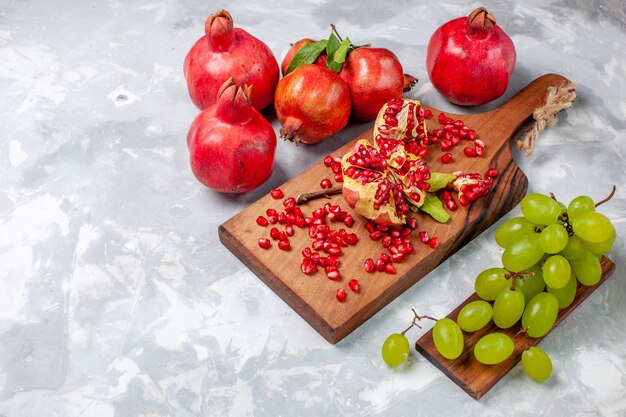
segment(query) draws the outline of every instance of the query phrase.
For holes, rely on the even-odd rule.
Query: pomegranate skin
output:
[[[278,119],[282,126],[280,132],[282,138],[307,144],[313,144],[319,142],[343,129],[347,125],[350,115],[350,92],[346,83],[334,72],[316,64],[309,64],[298,68],[280,80],[276,89],[274,102]]]
[[[293,58],[300,49],[305,46],[312,43],[316,42],[315,40],[308,38],[304,38],[294,43],[291,47],[287,52],[281,64],[281,69],[283,76],[287,74],[287,70]],[[325,67],[326,63],[327,55],[326,53],[321,53],[314,63]]]
[[[271,176],[276,145],[276,136],[271,124],[250,104],[250,87],[238,87],[231,77],[222,87],[217,103],[202,111],[191,124],[187,137],[187,143],[190,154],[190,161],[192,172],[201,183],[215,191],[226,193],[241,193],[255,189]]]
[[[342,79],[347,83],[350,89],[352,106],[352,113],[355,118],[362,121],[370,121],[375,119],[380,109],[385,103],[394,98],[400,98],[406,85],[402,67],[395,54],[384,48],[377,48],[361,47],[350,52],[339,74]]]
[[[231,16],[223,10],[207,18],[205,25],[205,36],[201,37],[191,48],[184,61],[184,72],[190,97],[194,104],[202,110],[216,103],[218,91],[224,82],[232,76],[237,84],[254,85],[254,94],[252,98],[252,104],[257,110],[261,110],[270,104],[279,78],[279,71],[276,59],[267,45],[244,30],[239,28],[234,28]]]
[[[452,103],[467,106],[485,104],[503,95],[506,89],[516,61],[515,47],[509,36],[495,23],[495,18],[489,25],[482,25],[475,31],[470,30],[471,23],[469,19],[480,9],[476,9],[469,17],[463,17],[449,21],[437,29],[431,37],[427,48],[427,69],[431,82],[437,90]],[[494,18],[483,9],[486,16]]]

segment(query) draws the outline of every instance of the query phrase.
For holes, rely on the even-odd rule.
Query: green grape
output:
[[[440,354],[444,357],[451,360],[455,359],[461,355],[463,349],[464,341],[463,334],[456,322],[448,318],[444,318],[437,321],[432,331],[432,334],[435,346]]]
[[[537,346],[533,346],[525,350],[522,354],[522,366],[527,375],[531,377],[534,381],[542,382],[546,381],[552,375],[552,363],[549,357],[545,351]]]
[[[584,250],[583,254],[577,258],[571,261],[571,266],[576,277],[580,283],[586,286],[592,286],[598,283],[601,279],[602,271],[600,261],[596,255],[586,250]]]
[[[539,244],[539,234],[535,233],[530,233],[519,238],[507,247],[502,256],[502,262],[504,267],[510,271],[518,272],[526,270],[534,265],[543,257],[544,253]]]
[[[558,300],[553,294],[546,292],[542,292],[531,299],[527,305],[522,316],[522,328],[527,330],[528,336],[535,338],[541,337],[548,333],[554,324],[557,317],[559,306]]]
[[[395,367],[406,361],[410,353],[410,347],[408,339],[402,334],[394,333],[387,338],[383,344],[382,349],[382,357],[384,362],[391,367]]]
[[[527,194],[522,200],[520,206],[522,212],[525,217],[533,223],[543,225],[548,225],[556,222],[561,212],[561,209],[558,203],[553,199],[548,196],[541,194]]]
[[[595,212],[595,206],[594,202],[590,197],[586,196],[578,196],[571,201],[568,206],[568,216],[570,220],[575,218],[579,216],[584,213],[591,212]]]
[[[576,258],[582,254],[585,248],[584,248],[582,239],[574,235],[569,238],[568,242],[561,252],[562,256],[563,256],[567,259],[571,260]]]
[[[477,294],[482,300],[493,301],[500,292],[511,285],[511,278],[507,277],[508,271],[502,268],[489,268],[489,269],[482,271],[477,277],[475,281],[475,290]]]
[[[543,278],[547,286],[557,289],[564,287],[567,283],[571,274],[571,269],[569,261],[561,255],[551,255],[545,262],[542,268]]]
[[[493,305],[493,320],[496,325],[497,326],[504,329],[511,327],[520,319],[523,313],[525,305],[525,299],[523,293],[518,290],[504,289],[496,298]]]
[[[605,216],[596,212],[588,212],[580,215],[571,221],[572,226],[574,233],[582,239],[594,243],[598,243],[608,239],[613,235],[613,227],[610,220]]]
[[[541,232],[539,241],[541,249],[545,252],[551,254],[555,254],[564,249],[567,244],[569,239],[567,231],[563,225],[558,223],[547,225]]]
[[[479,339],[474,348],[474,355],[478,361],[484,364],[491,365],[499,363],[507,359],[514,352],[514,344],[511,338],[504,333],[494,333],[488,334]]]
[[[520,276],[515,279],[515,288],[523,293],[526,304],[537,294],[541,292],[545,289],[545,283],[543,279],[543,275],[541,269],[537,264],[528,270],[533,274],[524,275]]]
[[[586,241],[582,241],[584,248],[596,255],[601,255],[607,253],[611,250],[613,245],[616,238],[616,233],[613,227],[613,232],[610,238],[598,243],[594,243]]]
[[[547,291],[552,294],[556,297],[559,304],[559,308],[562,309],[570,305],[573,301],[576,295],[577,285],[577,281],[572,271],[570,277],[566,285],[561,288],[557,289],[548,286]]]
[[[504,222],[495,232],[495,240],[498,245],[503,248],[507,248],[510,244],[518,238],[526,234],[533,232],[536,226],[534,224],[524,217],[515,217]]]
[[[469,303],[462,308],[457,317],[457,323],[461,329],[467,332],[473,332],[482,328],[492,319],[492,307],[490,303],[482,300],[478,300]]]

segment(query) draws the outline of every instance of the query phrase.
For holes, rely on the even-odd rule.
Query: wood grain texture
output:
[[[441,356],[436,349],[432,337],[432,329],[423,335],[415,344],[416,350],[432,363],[460,387],[476,400],[480,399],[487,392],[518,363],[525,348],[536,345],[545,337],[534,339],[518,333],[521,329],[520,322],[508,329],[500,329],[491,321],[487,326],[473,333],[464,333],[464,350],[460,357],[454,360],[449,360]],[[484,365],[476,360],[473,353],[473,347],[481,337],[492,332],[498,332],[506,334],[513,338],[515,345],[515,351],[509,358],[500,364],[492,365]],[[588,287],[578,285],[576,296],[572,304],[559,312],[553,329],[584,301],[591,294],[611,276],[615,269],[615,264],[604,256],[602,262],[602,278],[596,285]],[[447,317],[455,321],[461,309],[470,302],[481,299],[474,293],[450,313]]]
[[[273,199],[268,195],[258,200],[219,227],[219,236],[222,243],[268,286],[325,338],[334,345],[476,236],[517,205],[527,191],[527,179],[512,159],[510,149],[512,138],[517,138],[530,119],[534,109],[544,103],[548,87],[558,85],[567,80],[560,75],[548,74],[537,79],[500,107],[490,112],[474,115],[448,115],[464,120],[486,144],[486,154],[480,158],[464,158],[462,142],[451,151],[456,162],[446,166],[439,161],[440,152],[436,144],[426,159],[432,171],[449,172],[454,169],[484,174],[489,167],[496,167],[500,172],[489,195],[466,208],[459,208],[447,224],[439,224],[426,215],[418,214],[419,231],[424,230],[440,239],[440,246],[433,250],[419,242],[416,235],[412,237],[416,251],[403,262],[395,264],[397,273],[393,275],[382,273],[366,274],[362,264],[367,257],[377,258],[383,250],[379,242],[371,241],[364,227],[365,219],[349,210],[341,195],[335,195],[329,200],[313,200],[301,206],[304,214],[308,215],[327,201],[339,205],[353,214],[356,220],[351,230],[359,235],[359,243],[355,246],[345,248],[339,268],[343,277],[341,282],[329,281],[322,270],[313,276],[306,276],[298,270],[302,259],[301,251],[312,243],[305,229],[298,229],[290,239],[292,250],[288,252],[279,251],[274,241],[271,250],[261,250],[257,243],[258,237],[269,237],[269,227],[263,228],[256,224],[255,219],[271,207],[282,211],[281,201]],[[302,193],[321,189],[319,183],[322,178],[332,178],[330,170],[320,161],[279,187],[286,196],[296,196]],[[339,304],[334,297],[339,286],[347,289],[347,281],[357,277],[363,290],[359,294],[348,291],[347,301]],[[371,129],[331,154],[341,158],[359,138],[372,139]],[[440,128],[436,118],[438,110],[432,108],[434,117],[426,123],[429,129]]]

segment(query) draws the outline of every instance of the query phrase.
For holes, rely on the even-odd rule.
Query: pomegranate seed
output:
[[[384,271],[386,263],[381,259],[377,259],[375,263],[375,267],[376,271],[380,272]]]
[[[386,263],[384,267],[384,272],[388,274],[395,274],[396,272],[396,270],[392,263]]]
[[[450,210],[453,211],[457,209],[458,207],[454,200],[449,200],[445,202],[446,207]]]
[[[326,264],[330,266],[338,267],[339,266],[341,262],[339,258],[331,255],[330,254],[327,258],[326,256]]]
[[[410,234],[411,230],[412,229],[407,228],[403,228],[400,232],[400,236],[402,237],[406,237]]]
[[[439,245],[439,239],[437,237],[433,237],[429,240],[428,244],[430,247],[434,249],[435,248]]]
[[[376,224],[370,221],[367,222],[364,227],[371,233],[375,231],[376,229]]]
[[[278,243],[278,248],[284,251],[290,251],[291,249],[290,242],[287,240],[280,240]]]
[[[475,149],[476,155],[479,156],[483,156],[485,151],[483,147],[478,147],[478,145]]]
[[[452,155],[451,153],[447,153],[443,155],[442,155],[440,159],[441,162],[445,164],[448,164],[452,162],[453,160]]]
[[[476,140],[477,136],[475,131],[473,130],[469,130],[467,134],[468,139],[472,141]]]
[[[341,163],[335,161],[335,162],[332,163],[330,168],[334,174],[338,174],[341,173]]]
[[[403,261],[405,258],[405,254],[401,253],[396,253],[391,255],[391,258],[394,263],[398,263]]]
[[[446,124],[447,117],[446,116],[444,113],[440,113],[438,116],[438,122],[443,125],[444,124]]]
[[[283,191],[280,189],[272,189],[270,192],[271,196],[275,199],[282,199],[284,196]]]
[[[426,109],[424,112],[424,118],[426,119],[430,119],[432,116],[432,112],[430,110]]]
[[[324,158],[323,162],[326,167],[331,167],[334,161],[333,157],[330,155],[329,155]]]
[[[383,262],[387,263],[391,262],[391,259],[389,255],[385,253],[381,253],[380,258]]]
[[[270,237],[275,240],[278,240],[280,236],[280,232],[281,233],[276,227],[272,227],[270,230]]]
[[[320,187],[324,189],[333,187],[331,182],[330,179],[324,178],[320,183]]]
[[[285,228],[285,234],[288,236],[293,236],[294,234],[294,230],[292,225],[290,224],[288,224]]]
[[[326,267],[329,268],[335,268],[335,269],[326,272],[327,278],[334,281],[340,281],[341,279],[341,275],[339,269],[338,271],[335,267]]]
[[[318,269],[316,264],[310,260],[308,259],[303,259],[302,264],[301,262],[300,268],[303,273],[307,275],[312,275],[317,272]]]
[[[334,175],[334,178],[335,182],[343,182],[343,175],[342,173],[338,173]]]
[[[486,176],[489,177],[494,178],[498,175],[498,171],[497,169],[492,167],[487,170]]]
[[[271,245],[271,241],[269,239],[263,238],[259,238],[258,241],[259,246],[264,249],[269,249]]]
[[[360,285],[357,279],[351,279],[348,283],[349,288],[354,292],[359,293],[360,293]]]
[[[326,250],[326,251],[329,255],[336,256],[341,256],[343,253],[340,247],[331,247]]]
[[[387,232],[389,229],[389,227],[385,225],[376,224],[376,229],[382,232]]]
[[[465,195],[461,195],[460,197],[459,195],[459,204],[462,206],[466,206],[470,203]]]
[[[269,222],[264,216],[260,216],[256,219],[256,223],[260,226],[264,227],[268,226]]]
[[[348,227],[352,227],[354,224],[354,220],[353,216],[349,215],[347,215],[343,221],[346,226]]]
[[[407,220],[407,225],[410,230],[414,230],[417,226],[417,219],[412,217]]]
[[[339,302],[343,302],[345,301],[347,297],[347,293],[346,292],[343,288],[339,288],[336,292],[336,297]]]
[[[355,245],[358,241],[358,237],[356,233],[351,233],[346,236],[346,242],[350,245]]]
[[[391,246],[392,239],[391,236],[385,236],[382,240],[382,246],[385,248],[387,248]]]
[[[414,246],[410,243],[406,243],[401,245],[398,247],[399,252],[406,255],[414,252]]]
[[[278,223],[283,225],[287,223],[287,216],[284,212],[280,212],[278,215]]]
[[[485,148],[485,145],[483,141],[479,139],[476,139],[474,142],[476,147]]]
[[[286,212],[288,213],[292,213],[296,208],[296,199],[293,197],[289,197],[283,201],[283,206]]]
[[[370,273],[374,271],[374,267],[375,267],[373,259],[369,258],[367,258],[364,262],[364,268],[366,272]]]
[[[429,242],[430,238],[427,232],[425,231],[421,231],[423,232],[419,232],[418,236],[421,241],[426,244],[427,243]]]
[[[476,157],[477,155],[476,149],[472,148],[467,148],[467,147],[463,149],[463,151],[466,157]]]
[[[382,235],[382,233],[380,230],[376,230],[376,231],[371,232],[369,236],[370,236],[370,239],[375,241],[381,239]]]
[[[460,138],[458,136],[454,136],[450,138],[450,140],[453,146],[457,145],[460,141]]]
[[[452,143],[450,140],[444,139],[441,143],[440,145],[441,151],[447,151],[452,147]]]

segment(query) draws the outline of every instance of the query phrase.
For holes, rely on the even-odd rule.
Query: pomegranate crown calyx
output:
[[[233,20],[229,12],[225,10],[222,10],[208,17],[205,22],[205,34],[212,49],[222,51],[228,50],[234,41]]]
[[[248,119],[251,112],[252,107],[250,98],[253,86],[244,83],[241,87],[237,84],[232,76],[221,87],[218,93],[217,108],[217,115],[224,120],[235,122],[242,122]]]
[[[469,36],[477,37],[486,36],[496,25],[496,21],[494,16],[488,12],[486,8],[480,7],[470,13],[467,19],[466,29]]]

